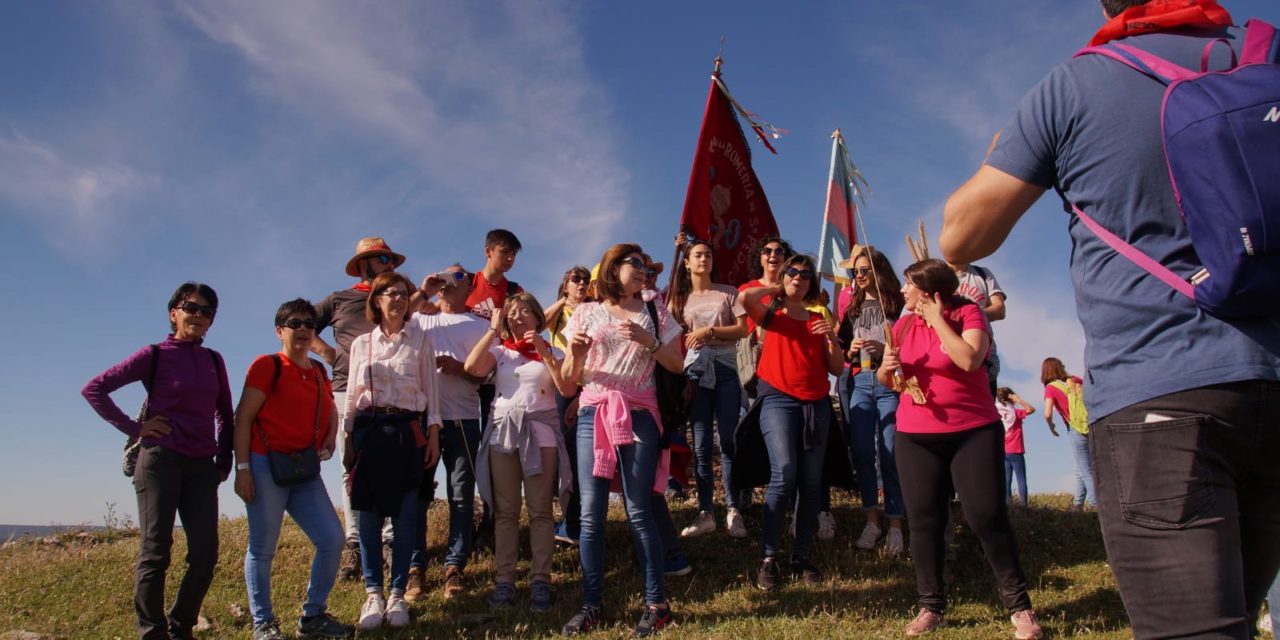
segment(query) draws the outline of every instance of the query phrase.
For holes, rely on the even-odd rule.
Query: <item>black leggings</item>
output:
[[[905,502],[910,535],[910,549],[916,573],[919,606],[940,613],[946,612],[946,597],[943,583],[944,537],[952,488],[958,493],[967,522],[980,541],[987,559],[997,579],[1004,605],[1011,613],[1031,608],[1025,576],[1021,567],[1015,537],[1006,512],[1003,463],[1004,457],[1002,424],[997,422],[982,427],[955,433],[929,434],[897,433],[895,455]]]

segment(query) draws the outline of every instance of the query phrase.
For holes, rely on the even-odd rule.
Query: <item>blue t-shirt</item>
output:
[[[1191,274],[1199,268],[1173,193],[1162,145],[1160,114],[1164,85],[1116,61],[1090,54],[1060,64],[1026,95],[986,163],[1026,182],[1048,188],[1053,187],[1112,232],[1177,273]],[[1171,393],[1221,383],[1255,379],[1280,380],[1280,318],[1227,322],[1205,314],[1195,304],[1108,247],[1073,216],[1063,216],[1073,242],[1070,267],[1079,317],[1086,335],[1086,398],[1091,420],[1097,420],[1129,405]],[[1227,37],[1238,52],[1243,46],[1243,29],[1235,28],[1213,32],[1153,33],[1126,38],[1122,41],[1189,68],[1199,69],[1201,51],[1213,37]],[[1220,69],[1228,65],[1226,47],[1218,46],[1209,68]]]

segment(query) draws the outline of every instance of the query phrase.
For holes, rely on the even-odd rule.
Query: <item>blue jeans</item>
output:
[[[245,558],[244,571],[254,625],[275,619],[271,601],[270,575],[283,519],[286,511],[315,546],[303,616],[314,616],[326,612],[328,597],[334,584],[345,538],[343,530],[321,477],[290,487],[280,487],[274,483],[266,455],[253,453],[250,458],[250,470],[254,483],[254,498],[246,505],[249,533],[248,548]]]
[[[637,444],[616,448],[625,505],[633,538],[637,541],[637,548],[645,576],[645,604],[660,604],[665,602],[664,574],[663,570],[664,554],[660,531],[650,507],[658,459],[661,452],[657,425],[648,410],[636,410],[631,413],[633,431],[638,439]],[[585,407],[579,410],[577,435],[579,484],[581,489],[581,533],[579,546],[581,559],[584,604],[602,607],[604,582],[605,531],[611,480],[593,476],[594,456],[594,407]]]
[[[695,470],[700,512],[711,512],[713,508],[714,482],[713,463],[715,432],[718,432],[721,449],[722,481],[725,491],[726,507],[737,508],[737,501],[732,491],[726,490],[731,486],[732,459],[725,451],[726,443],[732,443],[739,416],[742,389],[735,369],[719,363],[715,363],[716,386],[712,389],[695,386],[690,418],[694,434]]]
[[[851,463],[856,472],[859,489],[864,510],[879,509],[878,490],[883,487],[885,498],[884,512],[887,517],[900,519],[904,514],[903,498],[894,453],[894,438],[896,431],[896,412],[899,401],[898,394],[877,382],[873,371],[861,371],[853,377],[849,406],[850,424],[846,439],[852,452]]]
[[[804,427],[803,401],[779,392],[762,394],[760,420],[761,431],[771,465],[771,475],[765,500],[763,523],[763,553],[766,557],[779,555],[782,529],[793,498],[798,492],[798,504],[796,512],[796,538],[792,559],[807,558],[817,524],[825,454],[832,414],[831,403],[825,398],[813,404],[815,428],[813,448],[805,450],[803,440]]]
[[[391,572],[391,590],[403,593],[406,587],[416,528],[416,516],[419,491],[415,488],[404,493],[399,511],[391,520],[393,529]],[[383,587],[382,556],[381,544],[383,519],[377,511],[358,511],[359,543],[366,591],[381,592]]]
[[[1083,505],[1087,499],[1090,506],[1097,508],[1098,504],[1094,483],[1094,475],[1089,454],[1089,437],[1082,434],[1064,424],[1073,451],[1076,477],[1076,490],[1073,504],[1077,506]]]
[[[445,565],[465,569],[472,548],[475,525],[474,511],[475,491],[475,462],[480,442],[481,428],[478,420],[445,420],[439,435],[441,462],[445,465],[446,481],[446,491],[449,507],[449,529]]]
[[[1016,476],[1018,489],[1019,503],[1024,507],[1028,505],[1028,493],[1026,475],[1025,454],[1013,453],[1005,453],[1005,473],[1006,503],[1012,503],[1013,495],[1013,484]]]

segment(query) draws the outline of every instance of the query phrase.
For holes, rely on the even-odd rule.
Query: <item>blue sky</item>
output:
[[[613,241],[637,241],[666,263],[683,200],[713,60],[725,36],[724,79],[740,101],[789,133],[772,156],[755,143],[754,163],[784,235],[803,250],[816,250],[830,158],[830,132],[839,126],[872,189],[865,212],[871,241],[884,247],[899,270],[910,261],[902,238],[921,217],[935,238],[945,197],[975,170],[989,141],[1027,90],[1049,69],[1084,44],[1102,20],[1096,1],[916,3],[597,3],[539,0],[481,3],[377,2],[6,3],[0,7],[0,247],[12,266],[0,274],[3,334],[10,336],[0,380],[5,446],[0,449],[0,523],[100,522],[109,502],[126,515],[135,511],[131,485],[117,471],[122,435],[95,416],[77,392],[91,376],[167,332],[165,301],[177,284],[190,278],[214,285],[223,303],[207,344],[225,354],[236,393],[252,357],[278,349],[270,321],[278,303],[300,295],[316,300],[351,283],[341,270],[359,236],[381,235],[409,259],[401,270],[416,278],[456,261],[479,267],[485,229],[512,228],[525,243],[512,276],[541,298],[551,297],[558,275],[571,264],[592,264]],[[1067,277],[1066,216],[1053,198],[1035,206],[999,252],[986,261],[1008,293],[1009,318],[995,326],[1005,364],[1002,381],[1039,405],[1038,363],[1053,354],[1080,372],[1083,342]],[[1031,492],[1070,490],[1072,469],[1066,441],[1052,439],[1037,415],[1027,425]],[[1280,21],[1275,5],[1258,1],[1225,3],[1239,23],[1251,15]],[[224,514],[244,513],[227,484],[221,494]],[[128,411],[141,402],[140,388],[115,394]]]

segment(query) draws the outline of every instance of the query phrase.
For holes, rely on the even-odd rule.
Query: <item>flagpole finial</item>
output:
[[[721,68],[723,61],[723,54],[725,39],[726,38],[722,35],[720,39],[720,48],[714,61],[713,77],[719,78],[721,74]]]
[[[831,135],[832,138],[837,139],[841,139],[842,137],[842,133],[840,129],[836,128]]]

